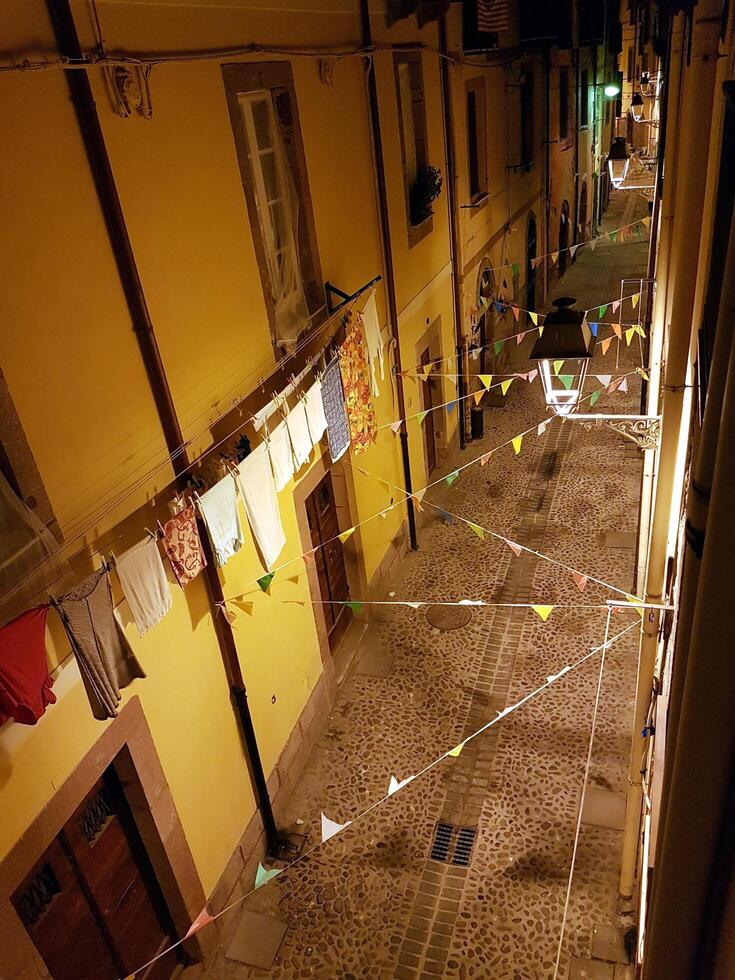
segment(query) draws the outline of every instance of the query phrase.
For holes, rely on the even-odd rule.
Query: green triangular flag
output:
[[[569,391],[571,387],[574,380],[574,376],[565,374],[558,375],[559,380],[567,391]]]
[[[260,862],[256,871],[255,882],[255,887],[256,889],[265,884],[280,873],[280,869],[273,869],[267,870]]]
[[[351,609],[355,613],[360,613],[363,608],[363,603],[359,601],[344,601],[343,605]]]
[[[597,390],[592,393],[590,400],[590,405],[593,406],[597,403],[601,394],[601,390]]]
[[[598,315],[600,319],[604,318],[606,312],[609,304],[605,304],[605,305],[599,307],[599,310]]]
[[[515,276],[519,275],[520,269],[520,264],[518,263],[513,263],[512,266],[512,272],[514,276]]]
[[[275,575],[275,572],[270,572],[257,580],[257,584],[264,593],[267,592],[270,586]]]
[[[618,233],[617,231],[611,231],[609,234],[609,238],[612,243],[616,242],[616,238]]]
[[[500,354],[502,350],[502,342],[496,340],[494,343],[494,352],[496,356]]]
[[[455,482],[459,475],[459,470],[455,470],[449,474],[445,477],[445,483],[451,487],[454,482]]]
[[[555,360],[553,363],[554,374],[558,376],[560,371],[564,364],[564,360]]]
[[[485,533],[482,527],[478,525],[471,522],[467,522],[469,527],[482,541],[485,537]]]
[[[422,424],[428,414],[428,410],[420,412],[416,416],[416,418],[419,424]]]

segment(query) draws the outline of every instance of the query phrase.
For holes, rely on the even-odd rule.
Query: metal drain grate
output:
[[[444,822],[437,822],[435,829],[434,838],[430,854],[432,860],[463,867],[469,866],[476,834],[476,828],[452,825]]]

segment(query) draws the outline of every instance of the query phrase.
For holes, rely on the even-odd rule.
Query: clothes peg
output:
[[[157,530],[161,538],[165,537],[165,532],[160,520],[157,520]]]

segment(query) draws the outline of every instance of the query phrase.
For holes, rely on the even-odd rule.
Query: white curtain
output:
[[[53,535],[14,492],[3,475],[0,473],[0,597],[20,590],[24,581],[34,574],[46,559],[58,553],[59,547]]]

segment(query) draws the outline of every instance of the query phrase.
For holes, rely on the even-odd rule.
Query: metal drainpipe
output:
[[[387,303],[395,354],[395,379],[399,413],[402,421],[400,433],[401,450],[405,487],[410,546],[413,551],[418,549],[416,522],[412,494],[412,484],[403,381],[394,270],[387,199],[385,167],[383,154],[379,107],[374,62],[367,69],[367,81],[372,140],[375,164],[381,238],[384,255],[384,267]],[[369,50],[373,44],[368,0],[360,0],[362,47]]]
[[[173,464],[179,488],[184,489],[186,481],[182,472],[190,465],[183,438],[145,298],[88,77],[86,70],[69,70],[65,75],[119,276],[169,452],[174,453]],[[254,728],[248,705],[246,689],[231,627],[219,610],[224,598],[209,538],[200,520],[200,535],[207,562],[205,578],[214,626],[230,691],[240,726],[250,778],[263,823],[269,854],[276,856],[280,848],[280,839],[276,826]],[[68,0],[46,0],[60,55],[79,62],[83,55]]]
[[[445,141],[447,204],[452,265],[453,305],[457,354],[457,371],[459,404],[457,413],[460,448],[466,449],[465,413],[464,409],[467,386],[465,378],[465,340],[462,329],[462,303],[461,294],[463,274],[460,257],[459,239],[457,227],[457,200],[454,133],[451,91],[450,69],[447,47],[446,14],[439,19],[439,41],[441,57],[442,104]]]
[[[543,55],[545,82],[545,117],[544,121],[545,131],[544,181],[545,213],[545,249],[547,253],[551,251],[550,230],[551,200],[550,149],[550,50],[548,44],[544,44]],[[544,269],[543,284],[544,303],[548,302],[549,286],[549,263],[546,259],[543,264]]]
[[[691,231],[700,228],[708,168],[701,163],[708,157],[719,38],[720,0],[701,0],[695,9],[691,64],[687,72],[680,122],[680,142],[677,162],[676,217],[672,255],[676,273],[672,293],[672,318],[669,330],[664,386],[661,437],[646,587],[646,600],[651,603],[662,603],[665,581],[670,513],[678,497],[674,483],[684,418],[685,394],[692,338],[692,322],[701,237]],[[641,735],[650,704],[662,617],[660,610],[645,612],[643,621],[629,777],[620,887],[622,897],[631,897],[634,889],[642,800],[642,783],[640,766],[645,740]]]
[[[580,61],[578,27],[575,32],[575,46],[573,50],[573,55],[575,74],[574,133],[574,173],[575,195],[575,209],[574,244],[580,240],[579,216],[579,139],[581,99],[580,94]]]

